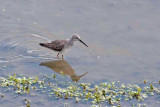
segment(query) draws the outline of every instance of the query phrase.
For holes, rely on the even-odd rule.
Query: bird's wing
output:
[[[64,48],[65,44],[66,41],[64,40],[54,40],[56,41],[52,41],[50,44],[50,47],[51,49],[56,51],[60,51]]]

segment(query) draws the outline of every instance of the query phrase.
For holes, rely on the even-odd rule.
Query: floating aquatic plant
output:
[[[6,77],[0,77],[0,87],[13,87],[13,91],[18,94],[29,94],[33,91],[39,91],[42,93],[50,95],[52,97],[58,98],[69,99],[75,100],[75,103],[84,102],[89,102],[94,105],[97,104],[107,103],[113,105],[117,105],[117,107],[121,107],[120,102],[123,101],[128,101],[134,99],[138,101],[142,101],[146,98],[147,98],[151,95],[159,95],[160,93],[160,88],[159,88],[153,85],[155,84],[149,84],[145,79],[143,86],[144,87],[137,85],[130,85],[120,84],[120,82],[102,82],[98,84],[82,83],[73,83],[69,82],[65,83],[56,79],[57,78],[55,74],[51,76],[44,75],[44,79],[40,79],[37,77],[27,77],[19,75],[13,74],[15,75],[10,75]],[[31,106],[30,105],[30,102],[26,100],[26,103],[27,107]],[[2,99],[4,96],[2,93],[1,95]]]

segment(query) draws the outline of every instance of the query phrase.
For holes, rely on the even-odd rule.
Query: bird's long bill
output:
[[[86,44],[81,40],[79,38],[79,41],[85,45],[87,47],[88,47],[87,44]]]

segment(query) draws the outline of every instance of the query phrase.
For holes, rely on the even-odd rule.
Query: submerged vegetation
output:
[[[121,106],[120,102],[123,101],[128,101],[134,99],[138,101],[142,101],[152,95],[160,95],[160,88],[159,86],[160,82],[154,83],[155,84],[148,83],[145,79],[143,84],[139,85],[129,85],[122,84],[119,82],[101,82],[97,84],[82,83],[78,83],[64,82],[58,80],[56,75],[54,74],[51,76],[46,76],[46,75],[41,79],[37,77],[32,77],[30,78],[20,75],[13,74],[15,75],[11,75],[4,77],[0,77],[0,87],[2,87],[14,92],[18,94],[30,94],[35,91],[39,91],[42,93],[46,94],[50,97],[52,97],[60,99],[60,98],[74,100],[76,104],[77,103],[82,102],[80,103],[88,102],[94,106],[100,104],[104,103],[111,105],[115,105],[119,107]],[[30,106],[30,102],[26,100],[26,106],[28,107]],[[6,95],[1,94],[2,99]]]

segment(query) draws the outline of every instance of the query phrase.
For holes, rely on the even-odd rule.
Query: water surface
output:
[[[159,17],[160,11],[160,1],[156,0],[114,0],[99,0],[101,1],[93,0],[80,1],[70,0],[42,0],[36,1],[30,0],[26,1],[18,0],[14,1],[6,0],[0,0],[0,21],[1,19],[0,28],[0,76],[17,73],[27,76],[37,76],[41,73],[47,75],[55,74],[61,76],[60,72],[63,71],[68,81],[86,82],[103,81],[101,80],[112,81],[119,81],[128,84],[137,84],[146,80],[151,82],[155,82],[159,81],[160,69],[160,48],[159,50],[160,42],[160,21]],[[52,40],[59,39],[70,38],[74,32],[81,36],[82,40],[86,42],[89,47],[87,49],[82,43],[77,43],[65,56],[65,61],[58,61],[54,59],[56,53],[39,46],[39,42],[48,42]],[[58,101],[46,99],[46,95],[42,95],[41,99],[46,101],[41,104],[36,96],[31,98],[33,101],[32,106],[51,106],[56,103],[61,106],[66,102],[71,104],[74,102],[58,100]],[[24,105],[20,99],[26,95],[19,96],[13,101],[8,100],[13,98],[7,94],[1,104],[5,106],[20,106]],[[153,98],[149,104],[150,105],[158,105]]]

